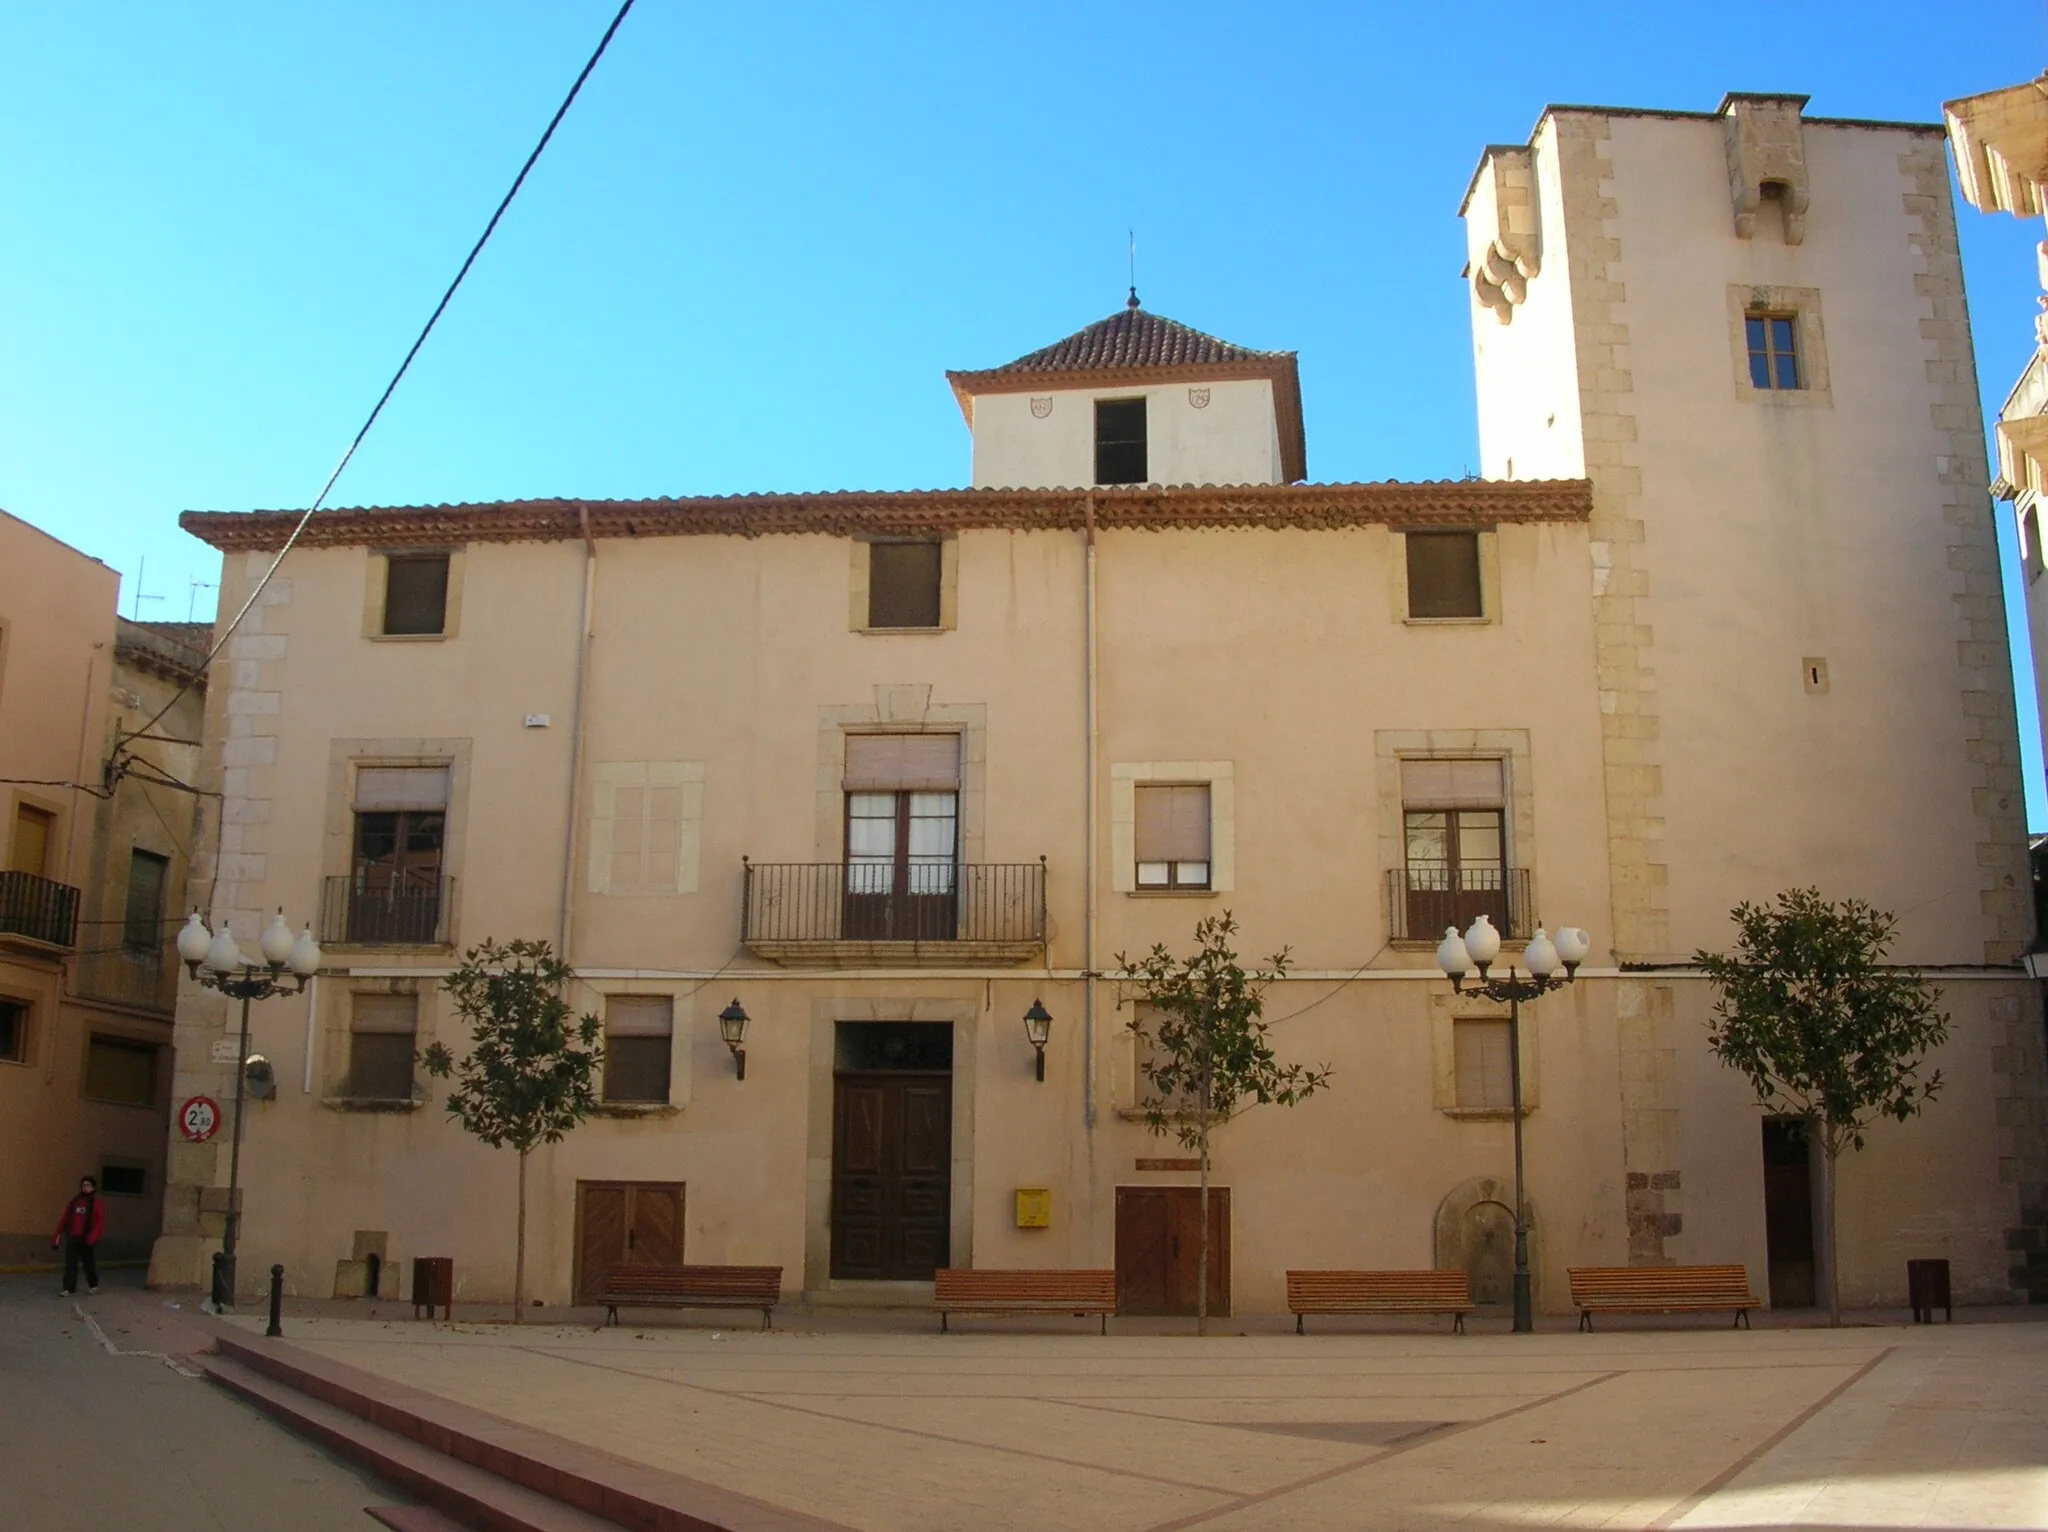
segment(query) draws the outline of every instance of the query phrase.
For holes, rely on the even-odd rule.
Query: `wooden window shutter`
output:
[[[1477,532],[1407,533],[1406,538],[1409,618],[1478,618],[1484,616]]]
[[[358,993],[351,997],[350,1031],[356,1033],[379,1034],[411,1034],[417,1030],[418,1003],[416,995],[377,993]]]
[[[880,734],[847,736],[843,788],[849,792],[894,791],[957,791],[960,778],[960,736],[956,734]]]
[[[450,557],[445,553],[431,554],[391,555],[388,559],[383,633],[389,635],[431,635],[444,633]]]
[[[1501,807],[1504,802],[1503,761],[1496,759],[1409,759],[1401,762],[1402,797],[1405,805],[1451,808],[1460,807]]]
[[[605,1028],[607,1036],[646,1037],[670,1037],[673,1033],[673,1000],[670,996],[648,995],[613,995],[606,997]]]
[[[934,629],[941,625],[942,544],[935,542],[878,542],[870,545],[868,626],[872,628]]]
[[[450,771],[444,766],[418,768],[365,768],[358,771],[354,807],[358,811],[445,811],[450,801]]]
[[[1210,855],[1210,790],[1207,784],[1140,784],[1134,789],[1136,859],[1141,862],[1208,862]]]

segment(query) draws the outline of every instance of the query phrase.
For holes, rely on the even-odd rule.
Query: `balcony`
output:
[[[0,872],[0,938],[9,937],[55,949],[69,949],[75,947],[79,889],[23,871]]]
[[[746,864],[741,942],[753,954],[782,964],[832,967],[1021,964],[1040,958],[1045,948],[1045,867],[1043,863],[913,865],[905,869],[892,864]]]
[[[318,939],[323,946],[409,947],[448,945],[452,939],[449,929],[455,879],[449,878],[410,880],[379,886],[360,874],[323,878]]]
[[[1483,912],[1504,938],[1528,938],[1534,931],[1532,880],[1529,869],[1467,868],[1422,864],[1387,871],[1390,941],[1434,944],[1453,925],[1461,931]]]

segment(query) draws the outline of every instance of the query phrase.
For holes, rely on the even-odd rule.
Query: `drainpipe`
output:
[[[570,965],[575,877],[575,845],[579,819],[580,791],[583,776],[587,662],[593,639],[594,616],[593,609],[596,551],[587,504],[578,504],[578,515],[585,556],[571,720],[571,759],[565,820],[565,834],[557,951],[561,962]]]
[[[1097,558],[1094,496],[1091,490],[1084,497],[1085,534],[1084,656],[1085,660],[1086,761],[1085,833],[1084,1036],[1084,1124],[1091,1132],[1096,1122],[1095,1085],[1095,1025],[1098,919],[1097,783],[1098,765],[1097,632]]]

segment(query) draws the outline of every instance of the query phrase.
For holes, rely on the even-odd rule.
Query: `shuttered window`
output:
[[[90,1038],[86,1069],[84,1094],[91,1099],[141,1107],[154,1107],[157,1100],[157,1067],[159,1048],[153,1044],[106,1036],[95,1035]]]
[[[1408,759],[1401,762],[1401,783],[1404,806],[1411,808],[1500,808],[1503,804],[1504,765],[1499,758],[1487,759]]]
[[[847,736],[844,787],[847,792],[899,791],[953,791],[958,789],[960,773],[960,737],[956,734],[875,734]]]
[[[938,541],[921,542],[877,542],[869,545],[869,627],[887,629],[927,629],[941,626],[942,545]]]
[[[603,1096],[607,1102],[662,1103],[669,1101],[673,1023],[673,999],[667,996],[615,995],[606,997]]]
[[[450,774],[447,766],[394,768],[363,768],[358,771],[354,806],[357,811],[438,811],[447,809],[450,793]]]
[[[1505,1019],[1460,1019],[1453,1022],[1457,1105],[1462,1108],[1509,1110],[1512,1104],[1511,1085],[1510,1027]]]
[[[1134,788],[1136,884],[1139,889],[1208,889],[1211,879],[1211,797],[1209,783],[1191,784],[1139,784]]]
[[[1431,532],[1406,534],[1408,616],[1412,619],[1483,618],[1478,532]]]
[[[349,1067],[344,1095],[359,1100],[411,1100],[413,1090],[414,1056],[419,1004],[416,995],[371,994],[351,995]]]
[[[444,633],[450,559],[447,553],[397,554],[388,556],[383,631],[387,635],[436,635]]]
[[[140,849],[132,851],[124,915],[124,946],[136,952],[153,953],[159,950],[163,941],[164,903],[169,867],[169,858]]]

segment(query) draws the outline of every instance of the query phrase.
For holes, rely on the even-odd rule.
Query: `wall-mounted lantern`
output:
[[[1045,1051],[1053,1018],[1045,1009],[1036,997],[1023,1018],[1027,1037],[1036,1052],[1036,1080],[1041,1083],[1045,1080]]]
[[[743,1044],[749,1019],[736,997],[718,1016],[721,1037],[731,1053],[736,1064],[736,1080],[744,1081],[746,1071],[746,1056]]]

